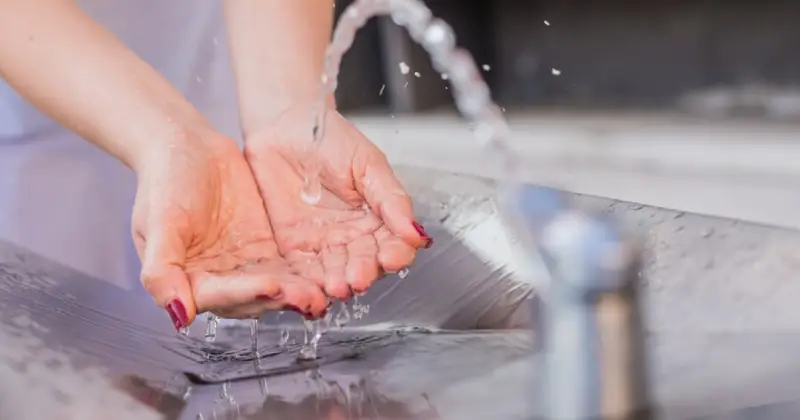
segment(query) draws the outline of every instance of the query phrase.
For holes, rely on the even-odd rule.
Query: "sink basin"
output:
[[[291,328],[295,344],[303,338],[296,315],[266,314],[259,325],[260,361],[252,360],[247,324],[222,327],[216,344],[202,342],[202,322],[194,326],[188,339],[172,332],[169,320],[142,292],[126,292],[48,261],[8,243],[0,246],[0,418],[29,419],[58,418],[295,419],[528,419],[535,413],[537,347],[533,328],[538,302],[535,292],[536,274],[522,269],[523,253],[499,222],[490,181],[401,166],[400,176],[415,198],[421,221],[436,240],[435,246],[419,255],[406,280],[390,274],[359,301],[370,306],[370,313],[341,329],[333,328],[320,343],[320,360],[298,364],[293,356],[297,345],[279,346],[279,323]],[[648,251],[643,278],[653,386],[662,419],[796,419],[800,410],[800,363],[795,356],[800,350],[800,282],[796,281],[800,266],[800,236],[798,232],[587,196],[573,197],[582,208],[611,214],[645,237]]]

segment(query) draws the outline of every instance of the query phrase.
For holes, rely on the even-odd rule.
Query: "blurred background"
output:
[[[469,49],[511,125],[510,148],[523,157],[526,181],[559,187],[570,191],[656,206],[791,228],[800,228],[800,126],[800,56],[795,51],[800,42],[800,2],[785,0],[652,0],[645,2],[630,0],[426,0],[429,7],[456,30],[458,44]],[[340,108],[397,163],[498,179],[503,176],[502,168],[492,167],[484,150],[473,141],[467,125],[456,115],[447,83],[432,69],[428,55],[388,18],[377,18],[362,29],[343,62],[338,93]],[[339,15],[351,1],[338,1],[335,9]]]
[[[741,0],[653,0],[645,2],[626,0],[428,0],[431,9],[455,28],[459,43],[471,51],[479,65],[487,65],[486,77],[498,102],[510,109],[545,107],[593,109],[669,109],[713,115],[742,115],[800,119],[800,60],[794,50],[800,39],[800,29],[795,20],[800,14],[800,2],[784,0],[745,1]],[[361,31],[344,62],[339,97],[342,108],[351,111],[420,112],[452,105],[444,82],[433,71],[426,55],[402,30],[386,19],[373,20]],[[406,62],[413,72],[402,76],[397,63]],[[338,14],[352,1],[337,1]],[[385,84],[384,95],[377,94]]]

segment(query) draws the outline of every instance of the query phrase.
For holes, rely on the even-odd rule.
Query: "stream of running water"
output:
[[[381,15],[389,15],[394,23],[407,29],[412,39],[421,45],[430,55],[435,70],[450,83],[458,111],[474,124],[474,135],[479,142],[499,157],[499,163],[506,172],[506,186],[511,187],[518,167],[515,156],[509,149],[506,139],[509,129],[501,108],[492,100],[490,91],[470,53],[457,46],[453,29],[444,21],[434,17],[430,9],[420,0],[356,0],[344,10],[336,26],[331,43],[326,50],[319,100],[312,112],[311,140],[304,165],[304,183],[299,195],[306,203],[315,204],[320,200],[322,189],[320,181],[320,164],[317,153],[326,133],[326,118],[328,111],[325,98],[336,90],[342,57],[352,45],[357,32],[370,18]],[[316,350],[320,337],[327,330],[332,318],[328,317],[322,321],[304,321],[304,343],[298,355],[299,359],[316,359]],[[340,328],[345,327],[352,317],[346,303],[342,301],[338,312],[332,320]],[[356,297],[353,308],[356,320],[368,313],[369,307],[358,302]],[[251,326],[253,352],[258,352],[257,334],[258,320],[253,320]],[[215,336],[216,318],[212,325],[210,317],[206,338]],[[288,331],[282,330],[280,344],[285,345],[289,338]],[[408,276],[408,268],[397,273],[401,279]]]

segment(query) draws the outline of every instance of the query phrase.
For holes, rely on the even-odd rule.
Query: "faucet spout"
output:
[[[643,330],[641,303],[639,295],[641,247],[637,240],[625,235],[612,221],[588,215],[577,210],[556,190],[523,186],[511,193],[511,210],[516,227],[527,236],[529,250],[537,252],[549,275],[549,281],[542,293],[544,301],[537,335],[541,337],[543,349],[537,371],[540,412],[542,418],[565,420],[602,419],[624,420],[652,418]]]

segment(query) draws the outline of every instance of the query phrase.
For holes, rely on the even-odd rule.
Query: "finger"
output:
[[[347,245],[347,251],[348,257],[345,276],[348,283],[353,291],[357,293],[363,293],[369,288],[379,275],[380,269],[378,261],[378,246],[373,235],[359,237]]]
[[[350,298],[352,293],[346,279],[347,251],[344,246],[334,246],[322,251],[322,261],[325,272],[324,289],[325,293],[329,296],[341,300],[346,300]]]
[[[248,317],[257,316],[266,311],[289,309],[310,317],[319,315],[326,309],[326,298],[318,286],[296,275],[290,273],[287,267],[256,266],[239,273],[216,274],[212,273],[199,273],[192,278],[193,288],[198,307],[202,310],[230,314],[238,314],[237,317]]]
[[[386,158],[376,147],[372,146],[362,152],[363,157],[354,160],[354,176],[356,188],[363,196],[371,208],[382,220],[391,232],[415,248],[426,248],[432,245],[432,238],[425,232],[423,227],[415,221],[414,216],[412,202],[399,180],[397,179]]]
[[[141,281],[144,287],[153,298],[157,304],[166,310],[175,328],[179,329],[187,327],[194,321],[197,311],[195,303],[188,278],[184,270],[186,246],[179,234],[171,230],[165,230],[160,226],[169,226],[165,224],[155,224],[159,228],[152,228],[145,239],[142,261]]]
[[[385,272],[390,273],[395,273],[404,268],[411,266],[415,257],[416,251],[413,247],[390,232],[385,228],[381,228],[375,233],[375,237],[378,248],[378,262]]]
[[[366,211],[357,218],[347,221],[343,221],[329,227],[327,234],[325,236],[325,242],[331,245],[346,245],[364,236],[371,236],[376,230],[382,226],[382,222],[377,215],[370,211]]]
[[[322,263],[318,255],[313,253],[298,251],[287,254],[286,259],[290,264],[295,273],[301,277],[313,281],[320,288],[324,288],[325,283],[324,270]]]
[[[245,305],[258,301],[264,304],[264,308],[276,310],[281,309],[286,294],[280,282],[268,275],[238,272],[222,273],[215,273],[202,272],[194,273],[190,276],[195,298],[199,312],[216,311],[230,307]]]

